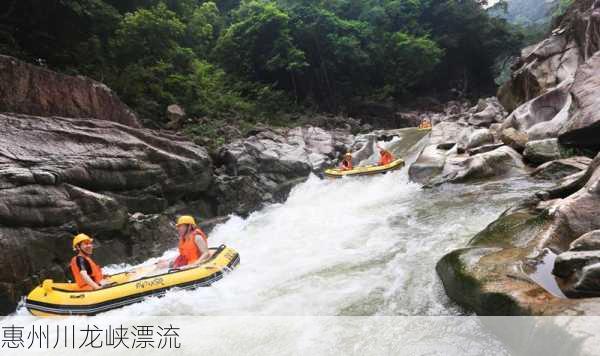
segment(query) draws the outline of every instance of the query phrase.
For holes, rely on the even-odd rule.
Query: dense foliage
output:
[[[165,124],[164,111],[166,106],[175,102],[183,105],[192,117],[241,118],[268,116],[281,109],[294,110],[309,107],[335,112],[344,110],[347,103],[355,98],[391,98],[407,100],[418,95],[444,95],[451,92],[463,95],[480,95],[494,92],[495,59],[514,53],[520,48],[522,38],[511,30],[505,20],[489,16],[480,2],[472,0],[91,0],[5,0],[0,5],[0,52],[69,73],[83,74],[105,82],[152,124],[159,126]]]

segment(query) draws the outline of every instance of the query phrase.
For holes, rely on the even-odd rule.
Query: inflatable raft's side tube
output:
[[[25,304],[31,314],[39,316],[62,315],[92,315],[139,302],[150,296],[163,296],[170,288],[194,289],[200,287],[209,286],[223,277],[225,271],[232,269],[238,265],[240,261],[239,253],[222,245],[215,252],[210,260],[200,266],[196,267],[144,278],[93,291],[79,291],[64,289],[56,287],[49,291],[42,286],[35,288],[28,296]]]
[[[374,166],[356,167],[355,169],[351,170],[344,171],[339,169],[329,169],[324,171],[324,176],[335,178],[339,178],[345,176],[356,176],[378,174],[402,168],[405,163],[403,159],[398,159],[388,164],[381,166]]]

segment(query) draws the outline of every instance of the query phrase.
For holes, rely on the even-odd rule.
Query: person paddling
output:
[[[82,233],[75,236],[72,242],[72,246],[77,255],[73,257],[70,264],[71,272],[79,290],[83,291],[100,289],[109,283],[103,279],[103,275],[101,267],[92,260],[91,256],[93,252],[93,239],[87,235]]]
[[[378,164],[378,165],[383,166],[381,165],[386,165],[394,161],[394,157],[391,152],[382,148],[378,143],[376,146],[379,150],[380,158]]]
[[[344,171],[351,170],[353,169],[352,156],[351,152],[347,152],[344,156],[341,163],[340,168],[340,169]]]

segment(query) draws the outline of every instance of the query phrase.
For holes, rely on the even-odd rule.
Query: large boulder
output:
[[[600,150],[600,97],[598,94],[600,91],[600,76],[597,74],[600,70],[600,52],[591,58],[583,65],[579,69],[576,75],[571,91],[576,106],[571,119],[562,131],[560,138],[560,143],[566,146]]]
[[[572,242],[569,246],[569,251],[587,251],[600,250],[600,230],[595,230],[587,233],[578,238]]]
[[[527,143],[523,154],[526,160],[532,163],[537,164],[542,164],[551,161],[559,159],[561,156],[560,150],[557,139],[547,139],[543,140],[538,140],[530,141]]]
[[[527,102],[516,109],[506,120],[503,124],[503,129],[513,128],[516,130],[527,134],[529,140],[537,140],[557,137],[570,118],[569,113],[572,103],[572,98],[565,84]]]
[[[0,55],[0,112],[11,112],[43,116],[59,116],[81,118],[92,118],[116,122],[133,127],[139,128],[141,126],[134,112],[124,104],[110,88],[103,84],[81,76],[70,76],[51,71],[44,68],[23,62],[11,57]]]
[[[555,261],[554,267],[552,272],[555,275],[562,278],[568,278],[586,266],[592,264],[600,262],[600,249],[595,251],[569,251],[559,254]]]
[[[467,120],[470,125],[481,127],[489,127],[495,123],[499,123],[503,121],[507,114],[502,106],[496,97],[491,97],[493,98],[481,99],[476,108],[476,112]]]
[[[420,153],[418,158],[409,168],[409,176],[412,181],[422,184],[427,184],[432,179],[442,173],[443,168],[445,164],[448,151],[440,149],[435,145],[428,145]]]
[[[507,146],[503,146],[494,150],[471,156],[463,155],[449,156],[446,161],[440,176],[430,181],[431,184],[439,184],[449,182],[461,182],[490,178],[506,177],[512,175],[522,175],[526,173],[526,168],[519,153]]]

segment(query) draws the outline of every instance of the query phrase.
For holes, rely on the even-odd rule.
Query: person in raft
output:
[[[379,165],[381,166],[386,165],[394,161],[394,157],[391,152],[382,148],[378,143],[376,146],[379,150],[380,158],[378,164]]]
[[[110,284],[103,279],[103,275],[101,267],[92,260],[91,256],[93,252],[93,239],[85,234],[81,233],[74,237],[72,243],[73,250],[78,253],[71,259],[70,267],[73,277],[79,290],[84,291],[101,289],[104,286]]]
[[[179,252],[179,256],[174,260],[170,262],[162,260],[155,264],[160,268],[168,267],[171,268],[180,268],[186,266],[192,266],[200,264],[210,258],[210,254],[207,242],[207,235],[197,226],[195,221],[192,216],[185,215],[180,217],[177,221],[176,226],[179,238],[179,242],[178,246]]]
[[[419,126],[420,129],[431,129],[432,127],[431,123],[429,119],[426,118],[422,120]]]
[[[352,158],[352,154],[351,152],[347,152],[344,156],[341,162],[340,167],[341,170],[344,171],[352,170],[353,168]]]

